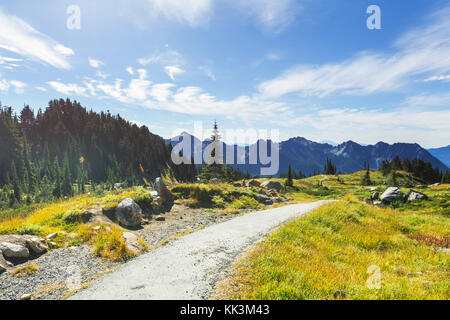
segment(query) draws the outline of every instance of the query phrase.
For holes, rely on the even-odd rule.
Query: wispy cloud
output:
[[[261,58],[253,61],[251,64],[253,67],[257,67],[259,66],[266,61],[277,61],[281,59],[281,55],[278,53],[274,52],[270,52],[266,54]]]
[[[150,64],[154,64],[177,65],[181,65],[185,63],[184,58],[180,53],[174,50],[165,50],[163,51],[158,51],[146,57],[140,58],[137,60],[139,64],[143,65],[141,66],[146,66]]]
[[[94,68],[99,68],[99,67],[104,65],[105,64],[101,61],[96,59],[93,59],[89,57],[88,59],[89,63],[90,66]]]
[[[198,68],[203,71],[207,77],[209,77],[211,80],[216,81],[216,77],[214,73],[213,72],[210,67],[206,66],[202,66]]]
[[[81,96],[87,96],[87,87],[84,87],[73,83],[65,84],[59,81],[50,81],[46,83],[51,87],[51,88],[60,93],[64,94],[68,96],[76,95]]]
[[[299,1],[289,0],[279,0],[275,1],[269,0],[248,0],[246,1],[236,1],[235,3],[248,14],[254,17],[259,25],[262,26],[263,30],[273,33],[279,33],[285,29],[288,25],[292,23],[297,15],[301,11],[301,7]]]
[[[181,75],[182,74],[186,72],[178,66],[166,66],[165,69],[165,71],[167,74],[172,80],[173,81],[175,81],[175,76]]]
[[[0,79],[0,91],[8,92],[11,87],[14,88],[15,93],[20,94],[24,93],[25,89],[27,86],[27,84],[21,81],[16,80],[12,80]]]
[[[163,16],[169,20],[185,23],[192,27],[196,27],[208,23],[212,10],[213,0],[185,0],[181,1],[177,0],[146,0],[149,7],[149,14],[153,17]]]
[[[71,66],[67,58],[74,54],[73,50],[66,47],[36,30],[30,25],[21,19],[13,15],[9,15],[5,13],[0,8],[0,48],[14,53],[29,59],[53,66],[60,69],[70,69]]]
[[[410,83],[413,76],[447,72],[450,68],[450,22],[448,18],[450,11],[450,7],[435,14],[430,18],[433,22],[427,26],[415,29],[399,38],[395,44],[396,53],[388,54],[373,52],[361,52],[352,58],[338,63],[332,63],[315,66],[308,66],[302,65],[291,68],[274,79],[261,83],[258,88],[262,96],[270,98],[277,98],[287,94],[294,93],[309,96],[317,96],[322,97],[334,93],[354,94],[363,95],[372,93],[393,91]]]
[[[439,76],[433,76],[425,79],[424,82],[439,81],[450,81],[450,75],[441,75]]]

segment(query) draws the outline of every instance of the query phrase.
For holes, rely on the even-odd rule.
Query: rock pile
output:
[[[48,247],[47,242],[42,238],[36,236],[26,235],[6,235],[4,236],[0,236],[0,273],[6,271],[8,267],[11,267],[17,264],[25,262],[29,259],[37,257],[48,251]]]

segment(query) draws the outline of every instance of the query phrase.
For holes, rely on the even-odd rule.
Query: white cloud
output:
[[[109,74],[107,74],[101,71],[97,71],[96,74],[96,76],[101,78],[105,80],[105,79],[109,77]]]
[[[251,64],[253,67],[257,67],[261,65],[263,62],[268,61],[277,61],[281,59],[281,55],[278,53],[272,52],[266,53],[263,57],[252,62]]]
[[[10,86],[9,82],[4,79],[0,79],[0,91],[8,91],[10,87]]]
[[[131,67],[127,67],[126,70],[130,75],[134,75],[134,69]]]
[[[101,66],[105,64],[102,61],[90,58],[88,58],[89,63],[91,67],[95,68],[99,68]]]
[[[372,144],[382,141],[390,143],[401,142],[418,143],[426,147],[447,145],[450,138],[450,110],[438,110],[416,109],[412,113],[410,108],[405,107],[386,111],[380,110],[372,110],[353,108],[339,108],[322,110],[295,117],[274,119],[272,122],[288,128],[301,126],[307,129],[310,134],[309,138],[318,141],[332,138],[337,141],[356,140],[360,143]]]
[[[262,26],[264,30],[273,33],[279,33],[284,30],[287,26],[293,22],[301,8],[298,2],[291,0],[249,0],[245,1],[236,1],[237,5],[248,14],[255,17],[258,23]]]
[[[274,79],[261,83],[258,88],[261,94],[267,98],[277,98],[290,93],[295,93],[307,96],[317,96],[322,97],[332,93],[357,94],[363,95],[372,93],[393,91],[410,83],[412,78],[418,75],[440,72],[450,72],[450,21],[447,17],[450,13],[450,7],[433,16],[433,23],[427,26],[415,29],[399,38],[395,44],[397,52],[393,54],[388,54],[369,52],[361,52],[351,59],[337,63],[332,63],[315,66],[298,66],[286,71]]]
[[[0,48],[10,51],[27,58],[33,60],[61,69],[70,69],[70,64],[67,58],[74,54],[73,50],[64,46],[47,36],[34,29],[34,28],[21,19],[13,15],[9,15],[5,13],[0,8]]]
[[[42,92],[47,92],[47,89],[44,87],[41,86],[37,86],[34,88]]]
[[[209,20],[212,12],[212,8],[213,0],[182,0],[184,1],[176,0],[147,0],[150,15],[155,18],[159,16],[163,16],[169,20],[176,21],[180,23],[185,23],[192,27],[195,27],[206,24]]]
[[[216,77],[215,75],[210,68],[206,66],[202,66],[201,68],[200,66],[200,70],[202,70],[211,80],[216,81]]]
[[[166,66],[165,69],[166,72],[169,77],[174,81],[175,81],[175,76],[181,75],[182,74],[186,72],[178,66]]]
[[[84,96],[88,95],[86,94],[87,88],[81,86],[77,84],[69,83],[70,84],[65,84],[59,81],[50,81],[46,83],[56,91],[65,95],[69,96],[74,95]]]
[[[4,91],[7,92],[12,86],[15,90],[15,93],[20,94],[24,93],[24,90],[27,85],[26,83],[16,80],[12,80],[0,79],[0,91]]]
[[[20,81],[16,80],[11,80],[10,83],[14,88],[15,86],[15,92],[18,93],[23,93],[24,91],[24,89],[27,85],[24,83]]]
[[[158,102],[167,102],[172,93],[171,89],[176,86],[175,85],[171,83],[164,83],[160,84],[156,84],[152,86],[149,95],[154,98]]]
[[[149,56],[142,58],[140,58],[136,61],[143,66],[145,66],[149,64],[154,64],[177,65],[183,65],[184,63],[184,59],[182,55],[178,52],[174,50],[170,50],[166,51],[159,51]]]
[[[439,81],[450,81],[450,75],[441,75],[439,76],[433,76],[425,79],[424,82]]]

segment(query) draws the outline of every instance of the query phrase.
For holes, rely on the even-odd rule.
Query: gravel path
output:
[[[293,218],[302,216],[328,201],[318,201],[313,203],[291,205],[247,214],[222,223],[213,225],[170,242],[166,245],[143,255],[121,266],[116,270],[95,282],[89,287],[75,294],[71,299],[79,300],[88,299],[205,299],[214,293],[215,285],[226,277],[233,261],[248,247],[266,235],[276,227]]]
[[[84,286],[121,265],[121,263],[102,260],[94,255],[90,246],[85,245],[78,247],[69,247],[54,249],[36,259],[29,261],[25,264],[21,264],[11,268],[6,272],[0,275],[0,300],[18,300],[25,294],[31,294],[33,299],[57,300],[62,299],[72,290],[71,284],[75,289],[81,285]],[[209,212],[199,209],[194,209],[179,205],[175,205],[170,212],[164,214],[165,221],[158,221],[152,220],[140,230],[135,231],[125,230],[145,239],[146,243],[151,247],[157,247],[164,241],[181,233],[191,231],[235,218],[237,214],[228,214]],[[39,269],[33,274],[20,277],[12,275],[13,270],[26,266],[28,264],[36,265]]]

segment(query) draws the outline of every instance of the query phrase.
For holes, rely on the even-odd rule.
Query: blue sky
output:
[[[340,142],[351,140],[366,144],[379,142],[416,142],[426,147],[438,147],[450,144],[450,7],[447,1],[412,0],[408,1],[268,0],[192,0],[78,1],[74,0],[10,1],[0,0],[0,102],[18,109],[27,103],[35,110],[46,107],[50,99],[69,97],[96,111],[109,110],[137,123],[147,125],[151,131],[167,138],[182,130],[193,131],[193,121],[203,121],[204,126],[211,126],[215,118],[222,129],[279,129],[281,140],[294,136],[302,136],[316,141],[329,140]],[[381,30],[369,30],[366,25],[368,5],[378,5],[381,10]],[[77,5],[80,10],[80,29],[67,29],[67,7]]]

